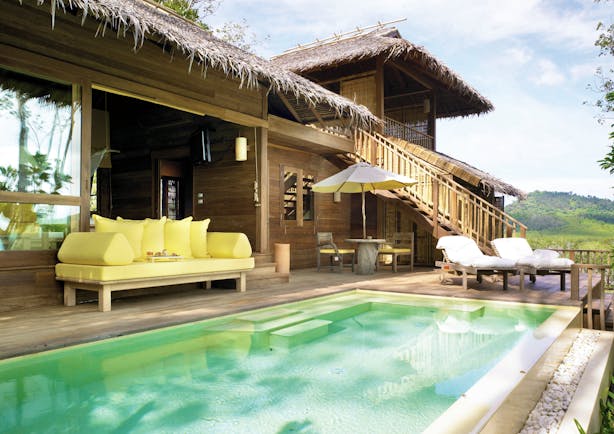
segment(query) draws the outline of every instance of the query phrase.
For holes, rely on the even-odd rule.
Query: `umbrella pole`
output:
[[[366,221],[365,202],[365,197],[364,184],[361,184],[362,207],[362,211],[363,229],[363,239],[366,239]]]

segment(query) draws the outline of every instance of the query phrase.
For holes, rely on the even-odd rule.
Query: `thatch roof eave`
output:
[[[110,30],[124,37],[131,33],[134,41],[133,47],[136,52],[147,39],[166,46],[183,54],[189,63],[189,70],[199,66],[204,78],[209,68],[222,71],[227,77],[238,80],[240,87],[256,88],[264,83],[271,91],[293,95],[313,107],[319,104],[327,104],[342,117],[346,117],[352,126],[368,128],[378,120],[366,109],[292,72],[279,67],[264,59],[243,50],[217,38],[208,31],[150,0],[49,0],[50,12],[54,27],[56,14],[67,9],[78,9],[82,11],[82,19],[84,23],[88,16],[99,22],[97,34],[103,34]],[[43,5],[48,0],[37,0],[38,5]]]

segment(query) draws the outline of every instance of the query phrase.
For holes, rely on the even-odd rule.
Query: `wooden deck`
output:
[[[25,354],[147,330],[293,301],[354,289],[382,290],[431,295],[549,304],[580,305],[570,299],[568,290],[562,293],[559,289],[559,276],[538,277],[536,284],[526,284],[526,291],[520,292],[518,276],[511,277],[508,290],[503,292],[501,282],[492,282],[487,276],[480,285],[473,279],[469,279],[469,290],[463,291],[459,277],[454,279],[453,285],[440,283],[439,273],[431,269],[417,268],[412,273],[404,272],[392,273],[388,270],[382,270],[371,276],[358,276],[347,270],[342,273],[327,271],[316,272],[315,269],[292,271],[289,283],[273,284],[265,289],[253,289],[241,294],[231,289],[196,289],[183,292],[158,295],[142,295],[114,300],[112,312],[97,312],[97,303],[85,303],[73,307],[51,306],[0,313],[0,359]]]

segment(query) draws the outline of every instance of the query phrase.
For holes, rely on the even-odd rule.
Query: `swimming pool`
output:
[[[279,306],[2,361],[0,365],[0,430],[8,432],[160,432],[257,433],[302,432],[306,433],[417,432],[425,430],[492,370],[503,363],[507,354],[522,346],[534,348],[537,343],[548,344],[554,336],[543,328],[558,315],[554,307],[357,291]]]

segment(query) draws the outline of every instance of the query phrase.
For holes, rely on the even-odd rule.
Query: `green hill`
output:
[[[590,196],[581,196],[570,193],[536,191],[529,194],[526,200],[516,202],[506,207],[506,212],[523,223],[528,227],[527,237],[533,248],[548,247],[587,249],[612,249],[614,245],[614,201]]]

